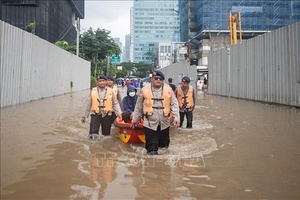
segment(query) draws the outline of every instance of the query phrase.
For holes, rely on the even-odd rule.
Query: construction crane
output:
[[[229,23],[230,39],[230,45],[238,44],[237,43],[237,25],[238,23],[239,35],[240,42],[242,42],[242,37],[241,20],[241,15],[239,10],[237,14],[232,15],[232,13],[230,10],[228,18]]]

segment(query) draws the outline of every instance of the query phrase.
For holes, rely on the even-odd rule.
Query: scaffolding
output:
[[[260,32],[274,30],[287,25],[300,21],[300,0],[260,0],[262,1],[254,0],[208,0],[200,0],[195,2],[195,11],[197,22],[198,29],[196,34],[200,34],[206,30],[214,31],[218,30],[223,31],[228,31],[228,12],[236,13],[240,10],[242,21],[243,31],[256,32]]]
[[[241,19],[241,14],[239,10],[238,13],[233,15],[231,11],[230,10],[228,17],[229,26],[230,36],[230,45],[238,44],[237,43],[237,29],[239,33],[239,39],[241,43],[242,41],[242,36]]]

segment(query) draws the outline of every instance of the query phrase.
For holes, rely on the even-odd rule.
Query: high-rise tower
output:
[[[300,0],[179,0],[180,31],[181,41],[187,42],[190,47],[190,57],[192,58],[199,59],[198,65],[207,66],[207,56],[209,52],[225,47],[230,45],[229,32],[228,25],[229,27],[228,18],[229,12],[236,14],[240,10],[241,18],[241,26],[243,39],[248,39],[281,27],[300,21]]]
[[[151,64],[155,66],[157,62],[157,50],[159,42],[175,42],[179,41],[179,26],[178,5],[178,1],[172,0],[134,0],[134,4],[132,12],[132,28],[133,60],[135,63],[142,62],[146,63]]]

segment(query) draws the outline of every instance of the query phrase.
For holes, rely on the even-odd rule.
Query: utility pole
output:
[[[188,41],[187,48],[187,56],[186,60],[187,64],[187,76],[190,76],[190,72],[189,74],[191,61],[190,55],[191,51],[190,53],[191,49],[191,44],[190,43],[192,42]]]
[[[242,42],[242,31],[241,18],[241,14],[239,10],[238,13],[238,22],[239,32],[240,42]]]
[[[107,63],[106,76],[108,75],[108,71],[110,66],[110,56],[107,56]]]
[[[190,57],[191,51],[190,53],[191,49],[191,47],[190,40],[187,45],[187,66],[190,67]]]
[[[98,57],[97,54],[95,58],[94,56],[95,69],[94,70],[94,77],[97,77],[97,67]]]
[[[80,29],[80,21],[79,17],[77,17],[76,26],[77,35],[76,44],[76,55],[79,56],[79,43]]]

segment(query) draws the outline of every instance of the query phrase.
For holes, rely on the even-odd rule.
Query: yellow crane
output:
[[[230,10],[228,18],[229,23],[230,39],[230,45],[238,44],[237,43],[237,24],[238,22],[239,36],[240,42],[242,42],[242,37],[241,20],[241,15],[239,10],[238,13],[239,14],[234,14],[234,16]]]

